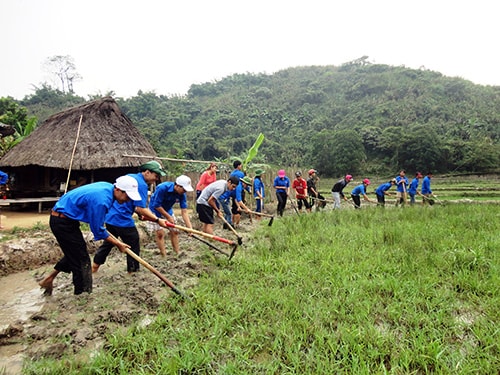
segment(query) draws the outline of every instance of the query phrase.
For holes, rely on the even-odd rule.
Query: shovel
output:
[[[297,208],[293,200],[293,199],[290,198],[289,200],[292,206],[297,214],[298,215],[300,216],[300,213]]]
[[[251,213],[259,216],[262,216],[271,218],[271,219],[268,224],[268,226],[272,226],[274,219],[274,215],[271,215],[259,212],[253,211],[251,211]]]
[[[169,280],[155,268],[128,248],[126,248],[125,251],[127,254],[136,260],[149,270],[159,278],[168,286],[169,286],[172,291],[181,296],[185,299],[189,299],[185,294],[175,287],[173,283]]]
[[[238,240],[238,244],[241,245],[242,245],[242,238],[229,222],[222,216],[221,218],[223,221],[233,233],[237,236]]]
[[[215,246],[209,242],[193,234],[191,234],[191,237],[205,244],[215,250],[229,257],[231,255],[229,254]]]
[[[441,205],[445,205],[445,203],[441,200],[437,198],[433,193],[432,196],[436,201],[438,203]]]
[[[323,199],[318,198],[313,196],[310,196],[311,199],[321,201],[321,202],[334,203],[334,201],[333,200]]]
[[[168,286],[169,286],[172,291],[181,296],[185,299],[189,299],[185,294],[175,287],[173,283],[169,280],[155,268],[139,256],[133,252],[130,248],[125,248],[125,253],[133,258],[149,270]],[[112,237],[118,241],[114,235],[110,234],[110,237]]]
[[[166,225],[169,227],[184,231],[190,233],[195,234],[221,242],[228,244],[232,246],[232,250],[229,256],[229,259],[231,259],[236,251],[238,244],[233,241],[217,236],[200,231],[185,227],[173,224],[167,221],[166,220]]]

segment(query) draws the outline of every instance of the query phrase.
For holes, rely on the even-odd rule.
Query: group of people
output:
[[[149,202],[149,185],[158,182],[166,173],[158,161],[152,160],[140,166],[138,173],[130,174],[117,178],[114,184],[103,182],[90,183],[69,191],[60,198],[51,211],[49,223],[51,230],[59,244],[64,255],[56,264],[53,271],[38,283],[46,295],[52,294],[54,280],[60,272],[72,273],[72,278],[75,295],[92,292],[92,276],[106,260],[112,248],[116,246],[120,251],[128,254],[129,250],[140,256],[140,247],[139,234],[133,216],[134,212],[142,220],[149,221],[156,234],[156,241],[162,255],[166,254],[164,242],[164,229],[169,229],[173,250],[179,253],[178,234],[171,226],[176,221],[172,207],[174,203],[179,202],[182,216],[187,226],[191,227],[187,206],[186,192],[194,191],[190,177],[183,175],[179,176],[176,181],[159,183]],[[104,240],[96,253],[92,263],[87,250],[87,246],[80,228],[80,222],[88,223],[95,240]],[[127,254],[127,272],[132,273],[139,271],[139,262]]]
[[[146,221],[146,226],[155,236],[155,240],[161,255],[166,257],[165,236],[168,230],[173,251],[179,255],[179,232],[176,228],[177,219],[173,209],[174,204],[179,203],[182,218],[187,228],[193,228],[188,212],[187,193],[196,190],[196,211],[205,233],[213,234],[215,215],[223,220],[225,228],[239,226],[241,213],[258,214],[264,211],[265,185],[262,179],[265,171],[261,169],[255,170],[253,180],[243,172],[241,161],[235,161],[228,179],[217,179],[217,165],[212,162],[202,174],[194,190],[188,175],[180,175],[173,181],[161,182],[160,178],[167,175],[159,161],[153,160],[140,166],[138,172],[118,177],[114,184],[106,182],[96,182],[81,186],[64,194],[51,210],[49,225],[61,248],[64,255],[56,264],[53,271],[39,283],[45,294],[52,294],[54,280],[60,272],[72,273],[74,295],[92,291],[92,273],[97,272],[115,246],[122,252],[127,253],[127,273],[133,273],[139,271],[139,263],[129,252],[140,255],[139,233],[133,215],[137,214],[140,219]],[[315,169],[309,169],[307,181],[298,170],[292,182],[286,175],[285,170],[280,169],[273,182],[277,200],[277,214],[282,217],[292,188],[294,191],[299,213],[303,208],[310,213],[312,206],[324,207],[327,201],[317,190],[316,185],[319,178]],[[355,208],[361,208],[361,195],[365,200],[383,205],[391,187],[396,186],[397,205],[405,204],[409,194],[411,204],[415,203],[415,195],[422,195],[424,204],[432,194],[430,184],[432,173],[428,173],[423,179],[420,192],[418,191],[419,181],[423,176],[419,171],[410,183],[405,175],[405,171],[401,170],[398,176],[381,185],[375,190],[377,202],[372,201],[367,195],[366,190],[371,180],[366,179],[352,190],[350,195]],[[83,235],[80,229],[80,222],[88,223],[95,240],[104,240],[91,261]],[[341,199],[348,201],[343,191],[354,178],[348,174],[332,186],[334,209],[341,208]],[[256,206],[253,212],[245,201],[246,193],[253,194]],[[150,184],[157,184],[154,193],[149,197]]]
[[[361,197],[368,202],[375,203],[379,206],[384,207],[386,202],[385,198],[393,193],[388,191],[394,186],[396,186],[396,206],[402,205],[406,205],[409,195],[411,205],[416,203],[415,197],[418,195],[422,197],[422,204],[428,203],[433,204],[431,198],[433,194],[431,187],[432,172],[428,172],[424,178],[421,172],[416,172],[414,177],[410,183],[407,177],[405,170],[401,170],[397,176],[389,181],[381,184],[375,190],[377,200],[375,201],[369,198],[367,194],[367,188],[371,183],[370,179],[366,178],[352,190],[350,194],[353,206],[358,210],[361,206]],[[346,202],[349,199],[343,194],[343,190],[347,185],[353,179],[352,175],[347,175],[333,185],[332,189],[332,193],[334,201],[334,208],[340,208],[340,199],[343,198]],[[421,190],[418,190],[420,178],[423,178]]]
[[[306,181],[302,176],[302,171],[296,171],[294,180],[291,182],[287,176],[285,170],[281,169],[278,173],[273,182],[273,187],[275,190],[278,204],[277,207],[277,214],[282,217],[290,194],[290,189],[294,190],[298,208],[297,212],[301,212],[303,207],[304,207],[307,212],[311,212],[313,206],[315,205],[319,208],[323,208],[326,204],[326,200],[318,191],[316,186],[319,179],[316,169],[310,169],[308,172],[308,178]]]

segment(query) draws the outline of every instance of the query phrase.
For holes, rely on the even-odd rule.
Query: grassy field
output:
[[[380,209],[373,207],[287,216],[275,220],[271,228],[265,220],[231,263],[214,264],[216,271],[201,277],[188,302],[172,298],[165,300],[154,323],[146,328],[132,327],[126,335],[110,335],[106,349],[87,363],[68,358],[61,361],[42,361],[29,364],[25,373],[34,374],[393,374],[500,374],[500,205],[455,204],[443,206]]]
[[[433,176],[431,186],[432,190],[439,199],[445,201],[464,201],[472,203],[476,202],[481,203],[486,201],[500,203],[500,176],[495,175],[481,176],[473,175],[471,176]],[[338,179],[321,179],[319,189],[325,197],[330,198],[330,192],[333,185]],[[371,178],[372,177],[368,176],[372,182],[367,191],[369,196],[375,199],[375,190],[379,185],[388,181],[390,177],[385,179],[378,177]],[[363,176],[359,176],[356,180],[352,182],[344,189],[344,193],[350,193],[355,186],[361,183]],[[411,181],[415,177],[407,174],[407,178]],[[423,181],[420,180],[419,191]],[[396,191],[393,187],[390,191]]]

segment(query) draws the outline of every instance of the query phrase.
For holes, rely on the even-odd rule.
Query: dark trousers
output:
[[[355,205],[354,207],[357,209],[359,209],[361,204],[360,196],[357,196],[351,195],[351,197]]]
[[[107,231],[116,237],[121,239],[124,243],[128,244],[133,252],[139,256],[140,256],[140,240],[138,231],[136,227],[120,227],[109,224],[106,224]],[[107,257],[114,246],[114,245],[107,241],[104,241],[98,249],[93,259],[94,263],[101,265],[105,263]],[[127,272],[135,272],[139,271],[139,262],[127,254]]]
[[[379,206],[383,206],[381,207],[385,206],[385,195],[378,195],[377,193],[377,205]]]
[[[278,202],[277,211],[277,212],[279,216],[283,216],[283,213],[286,206],[287,200],[287,194],[285,193],[277,192],[276,194]]]
[[[73,219],[50,216],[49,222],[51,230],[58,242],[64,255],[57,263],[54,268],[58,271],[72,273],[75,296],[84,292],[92,293],[92,277],[90,257],[87,251],[87,246],[80,228],[80,222]]]
[[[256,207],[255,211],[258,212],[262,212],[263,208],[263,200],[261,199],[257,199],[256,197]]]
[[[298,200],[297,198],[298,208],[300,210],[301,210],[303,205],[306,209],[310,209],[311,207],[311,206],[306,198],[299,198]]]

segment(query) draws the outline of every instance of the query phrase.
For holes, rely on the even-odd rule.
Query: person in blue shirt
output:
[[[422,181],[421,194],[423,195],[423,199],[422,204],[424,204],[428,203],[432,205],[434,201],[428,198],[433,195],[433,193],[431,189],[431,184],[432,172],[429,171],[423,179]]]
[[[230,222],[233,227],[239,224],[241,215],[236,199],[236,191],[231,195],[231,199],[232,205],[231,204],[232,219]],[[230,173],[230,177],[236,177],[240,182],[245,176],[245,172],[242,170],[243,166],[242,162],[239,160],[235,160],[233,163],[234,170]],[[244,203],[246,202],[245,197],[245,190],[251,191],[249,189],[240,190],[239,194],[242,202]],[[226,226],[224,224],[224,229]]]
[[[410,205],[413,205],[415,202],[415,197],[418,193],[419,196],[420,194],[418,191],[419,179],[423,177],[421,173],[422,172],[416,172],[415,176],[412,180],[408,188],[408,193],[410,197]]]
[[[186,193],[194,190],[191,184],[191,179],[185,175],[181,175],[177,177],[175,182],[164,182],[158,185],[150,200],[149,207],[153,213],[159,217],[167,218],[166,220],[175,225],[177,221],[173,209],[173,205],[178,202],[181,210],[181,215],[186,227],[192,228],[187,208],[188,208]],[[166,256],[165,239],[165,232],[163,228],[156,223],[150,222],[147,227],[151,232],[155,232],[155,240],[162,256]],[[169,227],[169,234],[172,247],[176,254],[180,254],[179,243],[179,239],[178,230]]]
[[[232,220],[232,214],[230,204],[231,199],[234,199],[235,195],[235,189],[231,190],[227,190],[222,194],[218,197],[216,203],[217,203],[219,208],[222,208],[225,221],[230,225],[232,226],[233,225]],[[225,229],[229,230],[228,224],[224,223],[223,225],[223,229]]]
[[[401,170],[398,176],[396,176],[396,187],[397,185],[396,192],[396,206],[400,204],[405,205],[407,200],[407,195],[408,185],[409,181],[405,175],[405,170]]]
[[[0,171],[0,185],[6,185],[8,181],[9,176],[8,175],[8,174],[2,171]]]
[[[162,166],[158,161],[152,160],[140,166],[139,173],[127,175],[134,178],[138,184],[138,190],[141,197],[140,201],[129,201],[123,204],[114,202],[106,217],[105,222],[107,230],[116,237],[119,238],[129,245],[134,253],[140,256],[140,239],[133,215],[135,212],[143,220],[158,222],[160,226],[167,227],[164,221],[159,215],[155,215],[147,206],[149,189],[149,185],[157,181],[166,174]],[[92,272],[97,272],[99,268],[106,260],[114,245],[108,242],[103,242],[94,255],[92,266]],[[127,254],[127,272],[130,273],[139,271],[139,262]]]
[[[278,170],[278,176],[274,180],[273,186],[276,191],[276,196],[278,201],[277,212],[278,216],[283,216],[283,213],[286,206],[288,196],[289,196],[290,185],[290,181],[286,174],[285,170]]]
[[[232,214],[232,225],[234,228],[238,226],[240,222],[241,215],[241,211],[244,211],[250,214],[250,210],[245,204],[245,191],[251,193],[252,178],[245,176],[239,179],[239,183],[234,190],[234,194],[232,194],[232,206],[231,210]]]
[[[106,182],[98,182],[82,186],[68,192],[61,197],[52,209],[49,223],[51,230],[59,244],[64,255],[56,264],[53,271],[39,283],[45,294],[49,296],[52,292],[54,278],[61,272],[72,273],[72,278],[75,296],[84,292],[92,293],[92,281],[91,262],[87,250],[87,246],[80,228],[80,222],[88,223],[95,240],[105,240],[117,247],[122,253],[131,246],[119,240],[108,232],[104,225],[105,218],[115,200],[121,204],[132,200],[137,201],[141,200],[137,182],[132,176],[120,176],[114,184]]]
[[[238,180],[244,177],[245,175],[245,174],[242,169],[243,167],[242,163],[240,160],[236,160],[233,162],[233,166],[234,170],[230,173],[230,178],[231,176],[235,176],[239,179]]]
[[[391,194],[388,190],[393,186],[395,185],[396,181],[394,178],[390,181],[379,185],[375,191],[377,198],[377,205],[383,207],[385,206],[385,196]]]
[[[234,200],[236,204],[237,208],[238,215],[238,219],[237,221],[233,219],[233,224],[238,225],[239,223],[239,218],[241,211],[245,211],[246,213],[251,214],[251,210],[248,208],[243,200],[243,192],[247,190],[251,194],[252,179],[248,176],[244,176],[246,177],[240,178],[240,182],[235,190],[235,196]]]
[[[0,195],[5,199],[7,196],[7,189],[6,185],[7,185],[9,177],[8,174],[2,171],[0,171]],[[4,229],[3,228],[0,221],[0,229]]]
[[[264,174],[264,170],[258,168],[255,172],[255,177],[253,181],[253,195],[256,202],[256,207],[255,212],[262,212],[264,207],[265,191],[265,186],[263,181],[262,180],[262,175]],[[257,216],[257,220],[258,219],[262,218],[258,215]]]
[[[366,193],[366,189],[369,184],[371,183],[369,179],[364,179],[362,184],[359,185],[354,188],[351,193],[351,197],[354,203],[354,207],[359,210],[361,203],[360,196],[362,195],[365,201],[376,203],[369,198],[368,197]]]

